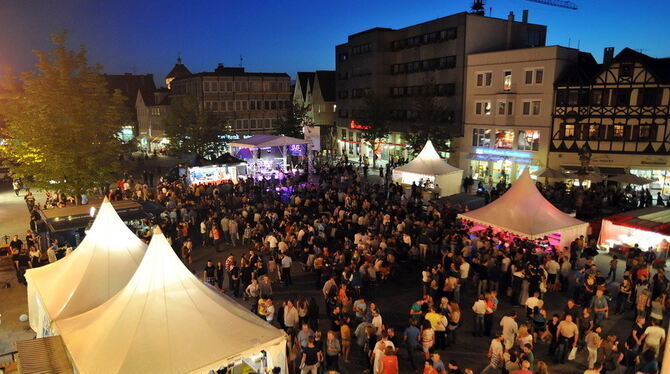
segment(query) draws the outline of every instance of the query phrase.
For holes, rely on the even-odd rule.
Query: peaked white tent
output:
[[[285,347],[286,343],[284,332],[272,326],[235,302],[205,285],[190,272],[177,257],[162,233],[156,232],[153,237],[145,256],[134,275],[125,288],[107,302],[88,312],[55,322],[76,368],[80,374],[100,374],[203,373],[245,359],[257,360],[262,350],[267,353],[269,367],[279,366],[286,373]]]
[[[418,183],[421,179],[427,179],[439,185],[440,191],[440,196],[446,196],[459,193],[461,189],[463,170],[457,168],[449,164],[439,156],[431,141],[428,140],[420,153],[410,162],[394,169],[393,174],[394,180],[401,180],[401,183],[406,184]]]
[[[81,243],[71,254],[51,264],[26,271],[30,327],[41,337],[52,335],[57,332],[51,329],[52,321],[77,315],[100,305],[109,299],[125,286],[132,276],[144,255],[147,247],[123,222],[109,201],[105,199],[101,204],[94,222]]]
[[[588,224],[561,211],[551,203],[539,192],[529,174],[528,169],[525,169],[519,179],[515,181],[509,190],[499,198],[491,203],[479,209],[458,215],[459,218],[490,226],[532,239],[539,238],[553,234],[559,233],[561,246],[567,246],[573,240],[581,235],[586,235]]]

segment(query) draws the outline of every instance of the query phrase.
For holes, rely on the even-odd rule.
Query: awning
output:
[[[19,371],[24,374],[70,374],[74,373],[72,366],[68,357],[64,343],[60,336],[53,336],[45,338],[17,341],[16,346],[19,358],[18,363]]]
[[[625,168],[617,167],[611,167],[591,166],[598,169],[599,174],[606,175],[620,175],[627,174]],[[568,165],[561,165],[560,167],[566,171],[574,172],[579,170],[582,166]]]

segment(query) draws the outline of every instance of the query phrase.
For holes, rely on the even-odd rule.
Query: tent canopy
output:
[[[449,164],[439,156],[432,143],[429,139],[418,156],[408,163],[395,169],[395,171],[432,176],[447,174],[458,172],[462,172],[463,171]]]
[[[282,353],[285,348],[285,334],[238,304],[206,286],[189,271],[177,257],[162,233],[156,232],[139,267],[125,288],[107,302],[89,312],[55,322],[78,371],[82,373],[201,373],[266,350],[272,356],[272,347],[279,347]],[[273,360],[272,364],[285,367],[283,363]]]
[[[143,257],[147,247],[123,222],[110,202],[105,198],[90,229],[78,247],[66,257],[46,266],[28,270],[26,276],[30,290],[36,293],[50,320],[70,317],[84,312],[98,306],[109,299],[125,286],[132,276]],[[31,327],[37,331],[42,328],[40,321],[35,321],[32,317],[33,310],[31,308]]]
[[[272,147],[305,144],[311,143],[308,140],[295,138],[286,136],[272,135],[255,135],[248,138],[236,141],[229,144],[231,147],[252,148]]]
[[[520,177],[505,194],[491,203],[479,209],[458,215],[460,218],[495,227],[519,235],[534,239],[558,232],[565,233],[572,230],[576,233],[584,234],[588,224],[561,211],[552,204],[539,192],[529,174],[526,168]],[[561,235],[561,244],[571,241],[574,237],[563,238],[565,235]]]
[[[624,226],[650,232],[655,232],[663,235],[670,236],[670,209],[668,208],[658,206],[656,207],[650,207],[631,211],[607,217],[602,220],[612,221],[611,222],[616,225]]]

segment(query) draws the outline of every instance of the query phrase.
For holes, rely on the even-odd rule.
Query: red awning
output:
[[[662,221],[653,220],[646,218],[651,215],[666,210],[662,207],[649,207],[651,208],[640,209],[622,214],[618,214],[603,218],[617,225],[637,229],[645,231],[658,233],[663,235],[670,236],[670,223]]]

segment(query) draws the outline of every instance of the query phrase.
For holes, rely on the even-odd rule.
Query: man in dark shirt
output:
[[[14,249],[13,251],[12,260],[14,264],[15,269],[18,282],[22,284],[27,285],[26,279],[25,278],[25,274],[26,270],[32,267],[29,255],[25,251],[21,251]]]
[[[17,250],[19,251],[21,250],[23,246],[23,242],[20,240],[18,235],[15,235],[13,239],[9,244],[12,251],[11,253],[13,253],[13,250]]]
[[[208,260],[206,266],[204,270],[204,281],[212,285],[216,285],[216,268],[211,260]]]
[[[301,373],[306,374],[318,374],[319,363],[323,359],[321,350],[315,347],[314,338],[310,336],[307,346],[303,350],[300,368],[301,368]]]

